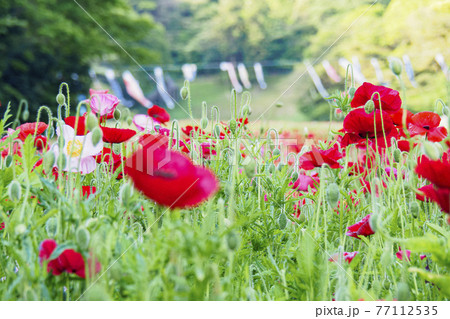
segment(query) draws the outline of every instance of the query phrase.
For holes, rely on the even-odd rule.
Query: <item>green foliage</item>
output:
[[[53,93],[61,81],[69,82],[75,95],[86,92],[90,84],[88,72],[91,63],[96,59],[101,58],[112,63],[133,63],[109,36],[121,44],[138,62],[144,64],[161,61],[164,54],[164,45],[155,45],[153,39],[161,32],[148,14],[138,14],[129,5],[127,0],[107,0],[99,2],[78,0],[79,7],[75,1],[40,0],[36,1],[20,0],[16,1],[0,0],[0,99],[4,104],[11,100],[14,107],[22,97],[30,101],[30,111],[34,117],[40,102],[55,108],[55,97]],[[109,35],[103,31],[99,26],[103,27]]]

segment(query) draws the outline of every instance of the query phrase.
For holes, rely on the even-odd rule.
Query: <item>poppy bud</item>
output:
[[[188,94],[189,92],[187,87],[185,86],[183,86],[180,91],[181,98],[184,100],[186,100],[188,96]]]
[[[45,154],[43,158],[43,165],[44,171],[46,174],[50,173],[55,163],[55,155],[54,153],[50,151]]]
[[[379,215],[377,213],[373,213],[370,217],[369,222],[370,227],[374,233],[376,233],[378,228],[378,223]]]
[[[86,118],[86,126],[89,131],[93,131],[95,127],[99,126],[98,125],[98,120],[94,114],[90,113],[89,113]]]
[[[279,148],[275,148],[273,152],[273,156],[279,156],[281,152]]]
[[[397,76],[399,76],[402,72],[403,65],[402,64],[401,60],[397,58],[391,58],[389,62],[389,66],[392,72]]]
[[[283,230],[286,227],[287,223],[287,218],[284,212],[283,212],[279,215],[278,222],[279,228]]]
[[[55,131],[55,130],[53,126],[50,126],[48,129],[47,133],[47,137],[51,139],[54,137]]]
[[[340,109],[335,109],[335,118],[339,120],[342,119],[343,113]]]
[[[216,124],[214,128],[214,134],[215,138],[218,138],[216,139],[220,138],[220,135],[221,131],[220,126]]]
[[[130,117],[128,117],[126,122],[128,122],[126,123],[130,126],[133,122],[132,123],[133,119]]]
[[[235,133],[237,125],[236,121],[235,119],[231,119],[229,125],[230,131],[233,133]]]
[[[352,98],[353,98],[355,94],[356,90],[356,88],[354,87],[350,87],[348,93],[351,99]]]
[[[423,144],[423,150],[427,157],[428,157],[433,160],[438,160],[440,157],[440,152],[436,146],[434,145],[436,144],[428,141],[425,141]]]
[[[329,204],[332,208],[336,208],[339,200],[340,194],[339,186],[335,183],[331,183],[328,187],[327,192],[327,200]]]
[[[89,246],[90,236],[90,234],[88,230],[82,227],[81,227],[77,229],[76,233],[76,237],[78,245],[82,250],[86,250]]]
[[[98,127],[96,127],[92,132],[92,142],[94,146],[98,145],[98,144],[102,139],[102,132],[100,128]]]
[[[239,246],[239,241],[240,243],[239,236],[233,231],[232,231],[228,233],[226,239],[228,248],[232,251],[235,251]]]
[[[65,168],[65,167],[67,163],[67,158],[65,154],[63,153],[59,154],[59,155],[57,159],[57,163],[58,167],[62,169]]]
[[[23,235],[26,231],[27,228],[26,227],[24,224],[18,224],[15,228],[15,232],[17,236]]]
[[[122,202],[123,206],[127,207],[131,202],[131,199],[133,195],[133,189],[131,185],[127,183],[122,186],[119,192],[119,200]]]
[[[277,166],[277,170],[281,172],[285,166],[285,163],[284,165],[281,161]]]
[[[248,164],[244,166],[244,171],[245,173],[250,179],[254,177],[255,174],[256,162],[254,159],[251,159],[249,163],[246,163]]]
[[[278,108],[284,107],[283,106],[284,104],[282,102],[278,102],[274,105]]]
[[[202,129],[206,129],[208,125],[208,119],[205,117],[203,117],[200,122],[201,127]]]
[[[245,105],[244,105],[242,109],[242,113],[243,117],[247,117],[248,114],[249,116],[250,112],[250,108],[248,104],[247,104]]]
[[[117,121],[120,120],[121,116],[121,114],[120,110],[116,108],[114,111],[113,115],[115,120]]]
[[[292,178],[291,179],[294,184],[297,180],[298,180],[299,176],[298,172],[296,172],[294,171],[292,175]]]
[[[27,301],[37,301],[39,300],[37,296],[35,291],[32,288],[28,287],[27,287],[24,292],[24,300]]]
[[[366,113],[368,114],[372,113],[375,108],[375,105],[373,101],[372,100],[368,100],[365,105],[364,108]]]
[[[47,234],[50,238],[54,238],[56,235],[58,231],[58,222],[57,218],[53,217],[52,217],[47,220],[45,227]]]
[[[390,286],[391,285],[389,280],[384,280],[383,285],[384,289],[389,290]]]
[[[395,162],[398,163],[401,161],[402,157],[401,151],[399,149],[395,149],[393,152],[393,157]]]
[[[118,155],[121,153],[121,146],[122,148],[121,144],[115,143],[114,143],[112,148],[114,153]]]
[[[13,161],[13,159],[12,155],[8,154],[5,159],[5,165],[8,169],[10,167]]]
[[[275,165],[272,163],[268,165],[268,172],[272,174],[275,170]]]
[[[28,110],[27,109],[23,111],[22,116],[23,121],[27,121],[28,119],[30,114]]]
[[[13,180],[10,184],[8,188],[8,190],[9,198],[14,202],[18,202],[16,201],[20,200],[21,194],[21,187],[19,183],[15,180]]]
[[[56,96],[56,100],[59,105],[61,105],[65,104],[65,98],[64,94],[60,93]]]
[[[418,202],[412,201],[409,206],[410,212],[413,217],[414,218],[418,218],[419,214],[419,205],[416,203]]]
[[[450,110],[447,106],[444,106],[442,110],[443,114],[444,115],[449,116]]]
[[[399,282],[397,286],[397,300],[400,301],[408,301],[410,298],[410,290],[408,284],[403,282]]]

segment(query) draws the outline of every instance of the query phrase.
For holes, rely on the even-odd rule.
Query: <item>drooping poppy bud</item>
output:
[[[337,207],[340,196],[340,192],[339,187],[336,183],[332,183],[328,186],[326,196],[327,194],[327,201],[332,208],[336,208]]]
[[[374,104],[373,100],[368,100],[365,104],[364,108],[367,114],[368,114],[372,113],[375,108],[375,104]]]
[[[90,234],[88,230],[83,227],[79,227],[76,232],[76,236],[77,242],[79,246],[82,250],[84,250],[88,249],[90,240]]]
[[[15,180],[13,180],[10,184],[8,188],[8,194],[11,201],[16,202],[20,200],[21,196],[21,187],[19,183]]]
[[[86,117],[86,124],[88,131],[93,131],[98,125],[98,120],[94,114],[93,113],[89,113]]]
[[[92,132],[92,142],[94,146],[98,145],[98,144],[102,139],[103,133],[102,135],[102,130],[98,127],[96,127]]]
[[[64,94],[60,93],[56,96],[56,100],[59,105],[64,105],[65,103],[65,98]]]
[[[399,76],[402,72],[403,65],[400,59],[398,58],[392,57],[389,62],[389,66],[392,72],[397,76]]]
[[[51,152],[48,152],[44,155],[43,160],[43,165],[44,171],[47,175],[51,171],[55,163],[55,153]]]
[[[184,100],[186,100],[188,96],[188,88],[184,86],[183,86],[180,91],[181,98]]]

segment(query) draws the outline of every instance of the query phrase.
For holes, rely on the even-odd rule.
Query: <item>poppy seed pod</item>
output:
[[[56,100],[59,105],[61,105],[65,104],[65,99],[66,101],[64,94],[60,93],[56,96]]]
[[[10,167],[13,161],[13,159],[12,155],[8,154],[5,159],[5,165],[8,169]]]
[[[328,186],[326,196],[327,194],[327,200],[329,204],[332,208],[336,208],[340,197],[340,192],[339,187],[336,183],[332,183]]]
[[[47,234],[50,238],[54,238],[56,235],[58,231],[58,222],[57,218],[53,217],[52,217],[48,219],[45,226],[45,231],[46,229]]]
[[[372,113],[375,108],[375,105],[373,101],[372,100],[368,100],[365,104],[364,108],[366,113],[368,114]]]
[[[21,196],[21,187],[19,183],[15,180],[13,180],[10,184],[8,188],[8,194],[11,201],[16,202],[20,200]]]
[[[427,157],[428,157],[433,160],[437,160],[439,159],[441,154],[440,153],[439,149],[434,145],[436,144],[428,141],[425,141],[423,144],[423,150]]]
[[[98,144],[102,139],[103,133],[102,135],[102,130],[98,127],[96,127],[92,132],[92,142],[94,146],[98,145]]]
[[[350,87],[348,92],[351,99],[352,98],[353,98],[355,94],[356,90],[356,88],[354,87]]]
[[[393,152],[393,157],[395,162],[398,163],[401,161],[402,155],[400,150],[399,149],[395,149]]]
[[[220,138],[220,135],[221,131],[220,126],[216,124],[214,128],[214,135],[216,139]]]
[[[247,104],[243,106],[242,110],[242,114],[244,118],[247,117],[248,114],[250,114],[250,108],[248,104]]]
[[[76,236],[77,242],[79,246],[82,250],[84,250],[88,249],[89,245],[90,238],[90,234],[88,230],[82,227],[79,227],[76,232]]]
[[[55,154],[52,152],[48,152],[44,155],[43,160],[43,165],[44,171],[48,174],[52,169],[55,163]]]
[[[183,86],[180,91],[181,98],[184,100],[186,100],[188,96],[189,91],[187,87],[185,86]]]
[[[279,148],[275,148],[273,152],[273,156],[276,157],[274,156],[278,156],[282,153],[281,152]]]
[[[93,113],[89,113],[86,118],[86,124],[88,131],[93,131],[98,125],[98,120],[94,114]]]
[[[294,184],[297,180],[298,180],[299,176],[298,172],[296,172],[294,171],[292,175],[292,178],[291,179]]]
[[[62,168],[66,168],[65,167],[67,163],[67,158],[65,154],[64,153],[60,153],[57,159],[57,163],[58,167]]]
[[[403,65],[400,59],[398,58],[391,58],[389,62],[389,66],[392,72],[397,76],[399,76],[402,72]]]

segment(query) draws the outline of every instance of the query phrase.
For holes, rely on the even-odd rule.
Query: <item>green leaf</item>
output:
[[[440,292],[446,296],[446,297],[450,297],[450,276],[446,275],[440,275],[429,272],[422,269],[416,268],[409,268],[409,271],[412,272],[418,273],[421,277],[433,283],[439,287],[440,288]]]
[[[64,244],[58,245],[49,258],[49,260],[53,260],[57,258],[62,254],[64,250],[69,249],[75,249],[76,247],[77,246],[71,243],[66,243]]]

